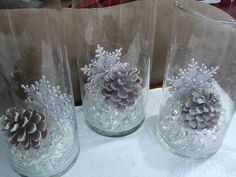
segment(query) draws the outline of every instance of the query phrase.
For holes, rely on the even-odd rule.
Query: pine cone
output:
[[[46,138],[48,125],[46,119],[45,114],[37,111],[38,110],[33,110],[30,108],[22,109],[24,108],[18,109],[14,107],[6,110],[5,118],[3,122],[3,131],[5,131],[8,137],[8,142],[12,145],[16,147],[20,145],[26,150],[28,150],[31,148],[37,149],[40,147],[41,141],[41,140]]]
[[[126,107],[134,105],[135,101],[141,93],[141,89],[142,89],[141,85],[143,81],[142,80],[138,75],[141,72],[136,68],[131,68],[128,63],[119,63],[108,72],[104,78],[104,82],[102,88],[102,93],[105,97],[105,102],[109,105],[114,106],[117,110],[121,111],[125,111]]]
[[[219,119],[221,115],[221,106],[218,99],[215,94],[209,91],[205,90],[200,90],[198,91],[194,91],[184,104],[182,108],[182,114],[184,118],[184,120],[187,126],[192,129],[202,130],[206,128],[207,129],[213,128],[218,122]]]

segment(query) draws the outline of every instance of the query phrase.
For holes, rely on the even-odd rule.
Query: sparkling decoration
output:
[[[216,82],[213,77],[216,73],[219,67],[218,66],[214,68],[208,69],[206,65],[204,64],[199,65],[195,60],[196,59],[192,59],[190,64],[189,62],[187,69],[179,69],[179,73],[176,77],[168,78],[169,85],[171,85],[171,87],[169,90],[172,95],[172,100],[175,101],[180,102],[184,100],[191,95],[193,91],[197,89],[210,90],[214,88],[214,83]]]
[[[38,140],[47,137],[42,141],[40,141],[40,146],[38,149],[38,144],[34,145],[30,143],[32,148],[28,148],[27,143],[23,144],[23,146],[13,146],[19,144],[14,142],[12,147],[10,145],[10,154],[11,162],[21,163],[22,169],[32,169],[33,174],[39,174],[39,176],[47,176],[51,173],[62,169],[67,164],[69,165],[74,159],[77,153],[77,146],[74,141],[75,123],[73,117],[74,112],[73,107],[72,96],[62,93],[60,86],[53,86],[43,75],[41,80],[36,81],[31,85],[21,85],[27,97],[25,101],[26,108],[25,111],[13,108],[8,110],[5,116],[0,117],[0,121],[3,125],[6,115],[10,118],[8,114],[9,110],[14,110],[18,113],[16,117],[21,121],[21,113],[23,113],[23,117],[28,119],[24,120],[26,128],[26,133],[25,140],[29,134],[30,134],[32,140],[33,133],[32,135],[29,133],[41,131],[41,136],[38,134],[34,136],[34,140]],[[24,138],[24,133],[19,133],[17,140],[20,140]],[[30,124],[28,129],[27,124]],[[19,124],[23,127],[23,124]],[[12,165],[18,165],[17,163]]]
[[[40,148],[36,150],[33,148],[27,151],[21,148],[13,146],[10,151],[10,157],[12,162],[20,162],[23,169],[32,169],[34,174],[37,173],[41,176],[46,176],[50,173],[58,169],[64,168],[67,163],[70,164],[70,162],[74,160],[75,154],[77,154],[77,150],[74,141],[74,128],[72,123],[65,120],[63,124],[60,128],[50,128],[48,132],[47,138],[42,142]]]
[[[40,147],[41,141],[41,140],[46,138],[48,125],[45,114],[29,108],[23,109],[10,108],[6,110],[6,113],[4,117],[3,125],[3,129],[6,133],[8,141],[10,144],[16,147],[20,145],[26,150],[28,150],[31,148],[37,149]]]
[[[160,118],[158,122],[158,129],[159,133],[164,137],[167,142],[170,142],[172,148],[178,149],[180,152],[184,152],[186,154],[194,155],[198,156],[200,154],[204,154],[207,150],[217,148],[220,143],[220,137],[224,137],[224,130],[227,125],[224,118],[225,111],[221,111],[217,124],[211,128],[205,128],[200,130],[193,129],[186,125],[186,121],[183,121],[182,110],[183,105],[179,103],[173,105],[171,102],[167,102],[162,108],[159,116]]]
[[[70,116],[73,111],[73,109],[71,101],[72,97],[68,96],[64,93],[62,93],[59,86],[51,86],[49,81],[47,81],[44,75],[40,80],[29,86],[30,85],[21,85],[21,86],[24,90],[25,94],[26,92],[27,98],[26,103],[32,107],[44,113],[54,121],[51,122],[58,124],[59,128],[61,125],[65,120],[65,116],[67,120],[72,120],[72,117],[68,116],[69,114]]]
[[[99,87],[100,83],[103,81],[104,77],[114,65],[120,63],[120,58],[122,54],[121,55],[122,48],[114,50],[116,51],[111,53],[109,52],[104,50],[104,48],[99,45],[97,45],[97,48],[95,52],[96,52],[95,59],[92,59],[90,64],[89,65],[85,65],[81,70],[87,78],[88,83],[87,84],[87,89],[91,92],[96,92]]]
[[[163,142],[167,143],[170,150],[178,154],[183,154],[184,156],[196,158],[209,156],[210,152],[216,152],[220,145],[226,129],[228,120],[234,110],[233,103],[231,99],[214,78],[215,73],[219,67],[213,67],[209,69],[203,64],[199,65],[193,58],[186,69],[181,69],[177,76],[169,79],[170,87],[169,87],[163,91],[163,97],[166,101],[162,106],[160,111],[157,132],[160,136]]]
[[[106,75],[104,79],[104,81],[102,89],[102,93],[105,97],[105,102],[109,105],[111,105],[121,111],[125,111],[126,107],[134,105],[136,99],[137,99],[141,92],[142,86],[141,88],[142,79],[137,75],[141,72],[139,70],[135,68],[131,68],[128,63],[124,63],[124,64],[120,63],[119,65],[113,67]]]
[[[89,93],[85,95],[83,103],[83,112],[86,119],[89,123],[101,130],[109,132],[122,132],[126,130],[129,130],[138,125],[143,120],[145,116],[145,112],[144,110],[147,97],[148,88],[144,88],[141,94],[137,99],[135,105],[128,107],[127,108],[125,112],[120,111],[116,109],[115,110],[113,106],[107,104],[103,104],[104,100],[103,96],[101,96],[100,92],[94,93]]]
[[[87,92],[96,93],[98,89],[104,97],[105,103],[122,112],[127,109],[127,107],[135,105],[135,100],[140,96],[142,89],[143,80],[139,77],[140,71],[136,68],[131,67],[129,63],[120,63],[121,51],[123,49],[116,49],[115,52],[110,53],[104,50],[104,48],[98,45],[97,47],[95,59],[91,60],[91,63],[82,68],[81,69],[86,77],[88,82],[85,87],[89,91]]]
[[[199,65],[193,58],[188,65],[187,69],[180,69],[178,75],[174,77],[168,79],[170,86],[169,91],[171,95],[167,102],[174,104],[179,104],[181,108],[180,111],[182,118],[182,120],[185,124],[185,126],[191,129],[200,131],[206,128],[206,129],[213,128],[217,124],[219,119],[221,115],[222,109],[219,97],[215,91],[215,86],[217,83],[213,77],[216,73],[216,72],[219,67],[208,69],[206,65],[204,64]]]
[[[214,127],[218,122],[221,115],[221,111],[222,109],[220,103],[219,105],[219,100],[213,92],[205,90],[201,90],[197,92],[193,90],[192,94],[187,100],[182,107],[182,115],[183,117],[187,127],[194,129],[201,130],[206,128],[209,129]]]

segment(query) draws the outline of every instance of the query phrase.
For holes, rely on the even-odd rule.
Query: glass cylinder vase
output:
[[[184,0],[173,0],[174,17],[173,24],[171,48],[167,58],[167,64],[165,72],[165,79],[162,94],[160,111],[157,124],[157,134],[162,145],[177,155],[189,158],[203,158],[208,157],[217,152],[221,145],[231,120],[235,112],[236,94],[236,88],[235,84],[236,78],[236,21],[227,14],[222,11],[211,6],[194,1]]]
[[[80,81],[83,105],[83,109],[86,123],[91,129],[100,134],[105,136],[116,137],[127,135],[138,129],[143,123],[145,116],[145,107],[147,95],[149,87],[150,63],[152,56],[154,32],[156,10],[157,6],[156,2],[145,0],[129,2],[130,1],[87,1],[89,0],[82,1],[74,0],[73,2],[76,30],[78,46],[80,46],[78,50],[78,65],[80,72]]]
[[[64,173],[73,165],[77,158],[79,153],[79,146],[77,128],[77,123],[75,115],[73,95],[71,87],[70,73],[65,43],[63,28],[63,22],[60,1],[56,0],[48,1],[30,1],[13,0],[0,2],[0,12],[1,16],[0,29],[0,90],[1,100],[0,117],[1,133],[7,145],[10,164],[17,173],[23,176],[38,177],[60,176]]]

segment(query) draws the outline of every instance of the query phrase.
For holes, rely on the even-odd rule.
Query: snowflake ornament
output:
[[[88,88],[91,92],[95,92],[98,88],[99,87],[99,83],[103,80],[103,78],[110,69],[116,64],[120,63],[120,58],[122,54],[121,52],[123,48],[117,49],[113,52],[109,52],[104,50],[104,48],[99,45],[97,45],[96,53],[95,55],[95,59],[92,59],[90,64],[84,66],[81,70],[87,78],[88,84],[89,82]]]
[[[214,86],[215,81],[214,76],[216,74],[219,67],[211,67],[210,69],[204,64],[199,65],[197,61],[196,63],[194,57],[189,64],[188,63],[187,69],[179,69],[179,72],[177,76],[173,76],[172,78],[168,78],[168,83],[171,87],[169,90],[172,95],[172,99],[179,102],[183,101],[190,95],[191,95],[194,90],[212,90]]]
[[[87,78],[88,82],[84,85],[87,92],[94,93],[99,92],[103,95],[105,103],[119,111],[125,111],[127,107],[131,107],[135,104],[137,99],[141,93],[143,80],[139,75],[141,71],[136,68],[131,66],[128,62],[121,63],[120,60],[122,48],[114,50],[116,52],[109,52],[104,50],[104,48],[97,45],[96,55],[89,65],[85,65],[81,70]]]
[[[71,102],[71,98],[73,97],[66,95],[67,94],[61,92],[61,90],[59,86],[52,86],[48,80],[47,81],[44,75],[39,81],[35,81],[35,83],[30,85],[24,85],[22,84],[21,86],[24,90],[27,96],[27,100],[25,101],[27,105],[36,109],[44,113],[50,118],[60,127],[62,126],[64,121],[72,120],[71,114],[73,113],[73,108]]]

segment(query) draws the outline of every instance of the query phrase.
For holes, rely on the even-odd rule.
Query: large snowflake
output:
[[[21,85],[21,86],[24,90],[25,94],[26,92],[27,98],[26,103],[30,106],[43,112],[57,124],[61,127],[63,122],[65,121],[72,120],[73,107],[71,101],[71,96],[66,95],[66,94],[61,92],[61,90],[59,86],[52,86],[48,80],[47,81],[44,75],[39,81],[35,81],[35,83],[30,85]]]
[[[172,95],[173,100],[177,101],[181,101],[185,99],[187,97],[195,90],[203,89],[204,90],[212,90],[214,87],[215,79],[213,78],[215,74],[216,74],[219,67],[211,67],[210,69],[204,64],[199,65],[195,60],[196,59],[192,59],[190,63],[188,65],[186,69],[180,69],[178,75],[171,78],[168,78],[168,83],[171,87],[169,90]]]
[[[104,48],[99,45],[97,45],[95,59],[91,59],[91,63],[87,65],[84,66],[81,70],[87,78],[88,83],[87,84],[88,89],[93,92],[97,90],[103,78],[111,68],[112,67],[116,64],[120,63],[120,58],[122,54],[121,55],[122,48],[118,49],[117,49],[113,52],[109,52],[104,50]]]

